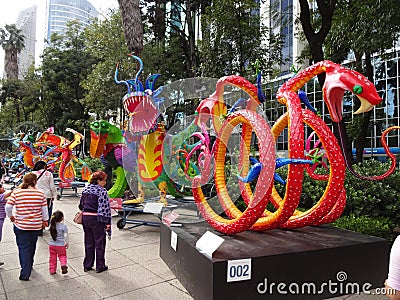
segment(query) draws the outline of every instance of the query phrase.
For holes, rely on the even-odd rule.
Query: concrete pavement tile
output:
[[[138,240],[142,240],[142,244],[144,245],[146,244],[159,243],[160,237],[160,228],[145,226],[143,226],[139,229],[141,230],[135,230],[136,235],[137,233],[137,238]]]
[[[106,299],[115,300],[121,299],[150,300],[148,299],[154,300],[177,299],[181,300],[185,300],[194,299],[190,295],[182,291],[176,289],[168,283],[165,282],[154,285],[133,291],[123,294],[108,298]]]
[[[13,224],[8,218],[6,219],[5,220],[3,226],[3,231],[1,243],[7,242],[11,242],[11,241],[15,242],[15,236],[13,230]]]
[[[73,269],[79,276],[87,275],[86,274],[83,270],[83,261],[84,257],[82,256],[80,257],[68,258],[68,263],[69,269]]]
[[[106,252],[106,264],[112,269],[130,265],[135,264],[135,262],[124,256],[117,251],[111,250],[112,251],[108,250]],[[84,256],[82,255],[81,257],[77,257],[69,259],[68,260],[68,265],[77,273],[81,276],[86,276],[93,272],[84,272],[83,269],[83,262]]]
[[[50,283],[58,281],[64,281],[69,279],[78,277],[78,274],[72,270],[69,270],[68,274],[62,275],[59,267],[57,271],[58,273],[54,275],[50,275],[48,269],[48,264],[44,264],[38,265],[35,264],[30,277],[30,281],[20,281],[18,278],[20,273],[20,269],[15,269],[3,272],[0,273],[6,294],[13,292],[25,289],[36,290],[40,286]]]
[[[5,294],[0,294],[0,300],[4,300],[11,299],[6,297],[8,296],[4,293]]]
[[[83,244],[84,242],[84,236],[83,232],[78,232],[74,233],[70,233],[68,234],[69,238],[69,245],[78,244]]]
[[[181,284],[179,280],[175,278],[176,279],[173,279],[167,282],[170,282],[168,283],[177,288],[178,288],[178,289],[186,292],[186,291],[185,287]]]
[[[104,298],[106,298],[139,289],[156,284],[160,283],[164,280],[137,264],[131,265],[114,269],[112,268],[102,273],[88,272],[86,273],[89,275],[81,277],[84,281],[100,295]]]
[[[0,267],[0,272],[6,271],[14,269],[20,269],[20,265],[19,260],[18,253],[13,253],[11,254],[1,255],[0,260],[1,261],[5,264]]]
[[[77,224],[73,222],[72,223],[72,219],[71,222],[65,221],[65,225],[66,224],[68,228],[69,234],[74,234],[81,233],[83,236],[83,229],[82,225]]]
[[[153,259],[159,258],[159,243],[154,243],[156,244],[142,245],[138,246],[129,248],[130,249],[124,249],[118,250],[121,254],[128,257],[134,261],[138,263],[142,263],[151,260],[155,260]]]
[[[1,255],[12,254],[17,254],[18,252],[18,247],[17,247],[15,239],[13,241],[5,242],[0,242],[0,251]],[[12,235],[14,235],[13,232]]]
[[[145,268],[154,273],[163,279],[168,281],[173,279],[176,278],[175,276],[161,258],[156,258],[156,259],[139,263],[141,265]]]
[[[128,234],[121,235],[113,234],[112,238],[111,239],[107,244],[107,249],[109,247],[114,250],[130,249],[139,246],[143,245],[143,239],[139,239],[137,235],[133,234],[129,234],[129,231],[124,231]]]
[[[68,258],[70,258],[83,257],[84,255],[84,244],[83,239],[81,243],[78,243],[70,244],[68,249],[67,250],[67,254]]]
[[[5,298],[6,296],[5,292],[6,293],[4,286],[4,284],[2,283],[0,283],[0,299],[4,299],[2,298],[3,294]]]
[[[119,251],[113,250],[114,251],[106,250],[106,255],[105,253],[106,260],[106,264],[113,269],[135,264],[135,262],[130,258],[132,257],[122,255]]]
[[[32,288],[26,288],[8,293],[7,296],[8,300],[33,299],[53,299],[74,300],[78,300],[82,299],[89,300],[101,299],[103,298],[81,280],[78,278],[65,280],[61,283],[57,282],[46,283]]]

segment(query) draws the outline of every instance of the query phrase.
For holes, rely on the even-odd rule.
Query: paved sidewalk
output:
[[[3,239],[0,243],[0,261],[6,262],[0,269],[0,300],[7,299],[71,299],[75,300],[84,299],[120,299],[151,300],[155,299],[170,300],[193,299],[176,278],[159,256],[159,227],[142,226],[131,229],[118,230],[115,223],[121,219],[117,216],[113,218],[112,232],[112,239],[107,241],[106,262],[109,267],[108,271],[98,274],[93,271],[85,273],[82,265],[84,253],[83,234],[81,226],[71,222],[76,212],[79,198],[69,195],[66,191],[62,198],[54,203],[54,210],[62,210],[65,215],[65,222],[69,229],[70,245],[67,251],[69,270],[68,274],[62,275],[59,267],[56,275],[50,275],[48,271],[48,241],[50,237],[49,231],[45,231],[43,237],[39,237],[35,258],[34,269],[28,282],[18,281],[19,271],[20,271],[17,248],[11,222],[7,218],[3,230]],[[389,299],[384,296],[375,296],[362,294],[339,297],[334,299],[358,300]],[[152,221],[159,221],[155,216],[141,213],[140,218]]]

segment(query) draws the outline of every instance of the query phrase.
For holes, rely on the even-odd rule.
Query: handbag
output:
[[[82,210],[80,210],[76,213],[73,219],[74,222],[78,224],[82,224],[82,220],[83,212],[82,213],[83,207],[83,206],[82,204]]]
[[[82,211],[78,211],[75,215],[73,219],[74,222],[78,224],[82,224],[82,215],[83,215]]]

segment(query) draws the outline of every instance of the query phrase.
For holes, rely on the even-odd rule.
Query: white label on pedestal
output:
[[[250,280],[251,278],[251,259],[249,258],[250,259],[230,260],[228,261],[227,266],[227,282],[233,282],[237,281]]]
[[[177,234],[173,231],[171,231],[171,248],[175,249],[173,250],[176,251],[177,247]]]
[[[149,202],[145,204],[143,211],[143,213],[147,213],[160,214],[163,207],[164,206],[163,203],[157,203]]]
[[[209,231],[207,231],[196,243],[196,247],[199,251],[205,255],[210,258],[212,258],[212,254],[224,241],[224,239],[220,237]]]

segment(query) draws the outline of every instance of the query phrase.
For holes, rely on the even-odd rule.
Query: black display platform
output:
[[[315,227],[308,227],[292,230],[277,229],[262,233],[247,231],[231,236],[221,234],[204,222],[170,228],[164,224],[161,225],[160,256],[182,284],[195,299],[323,299],[361,292],[365,289],[371,290],[382,286],[387,277],[390,243],[383,239],[338,229],[330,225]],[[251,279],[242,281],[227,282],[228,262],[240,259],[251,259]],[[195,246],[196,242],[207,230],[225,239],[221,246],[213,253],[212,259],[199,252]],[[171,246],[171,229],[177,234],[176,252]]]

